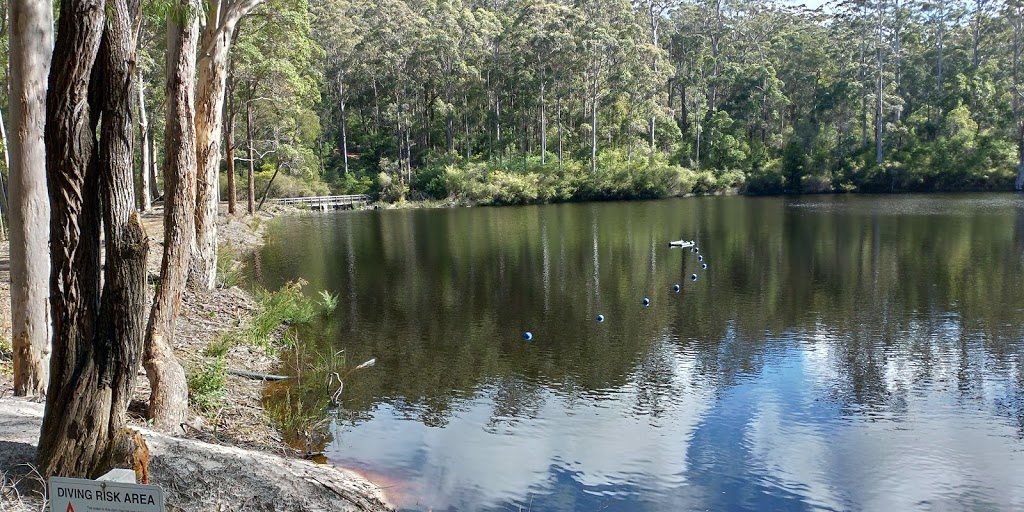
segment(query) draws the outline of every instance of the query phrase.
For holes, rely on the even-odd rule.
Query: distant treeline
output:
[[[1020,0],[929,1],[887,0],[846,1],[813,10],[772,1],[591,0],[587,1],[341,0],[338,16],[318,22],[331,26],[319,36],[330,40],[321,118],[332,147],[326,176],[333,186],[352,191],[377,191],[385,198],[451,197],[487,203],[522,203],[584,198],[651,197],[736,187],[749,193],[1011,189],[1024,149],[1024,125],[1022,121],[1024,5]]]
[[[1024,1],[1015,0],[858,0],[830,3],[815,10],[770,0],[269,0],[240,26],[232,54],[227,111],[237,142],[236,158],[253,159],[260,193],[278,170],[270,194],[374,193],[387,200],[445,198],[484,203],[515,203],[604,198],[653,197],[736,188],[745,193],[788,193],[849,191],[1009,190],[1024,153]],[[144,64],[151,118],[160,118],[162,68]]]

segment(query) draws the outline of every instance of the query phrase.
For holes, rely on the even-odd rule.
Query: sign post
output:
[[[156,485],[144,485],[111,481],[103,481],[57,477],[52,477],[49,481],[50,508],[51,512],[165,512],[163,489]]]

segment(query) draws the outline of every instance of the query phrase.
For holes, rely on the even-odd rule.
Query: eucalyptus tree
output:
[[[319,167],[311,148],[320,131],[319,119],[313,114],[313,107],[320,99],[321,84],[320,74],[313,63],[322,60],[323,50],[311,38],[311,6],[304,0],[269,0],[250,15],[239,28],[232,56],[231,75],[236,100],[229,103],[232,108],[227,114],[228,119],[235,119],[234,109],[240,104],[244,109],[248,168],[247,193],[250,208],[254,207],[255,191],[254,175],[257,162],[273,156],[277,162],[284,161],[285,153],[302,156],[287,167],[294,173],[306,173],[319,179]],[[296,134],[285,138],[284,133]]]
[[[333,120],[337,108],[337,123],[325,123],[329,126],[337,126],[338,151],[342,156],[344,174],[349,174],[349,135],[347,109],[353,95],[352,89],[358,87],[356,80],[360,66],[360,55],[355,51],[363,37],[361,9],[366,8],[365,3],[345,0],[320,0],[312,3],[311,7],[313,18],[311,37],[321,45],[325,57],[322,70],[325,79],[323,91],[324,102],[321,116]],[[250,147],[250,159],[252,154]]]
[[[197,161],[199,166],[197,186],[196,232],[195,249],[192,255],[190,281],[204,289],[211,289],[215,286],[217,253],[217,231],[216,224],[219,202],[218,190],[224,101],[226,88],[228,56],[238,22],[264,1],[262,0],[209,0],[205,3],[206,11],[205,24],[198,45],[196,114],[195,112]]]
[[[601,99],[610,93],[613,76],[626,56],[625,49],[631,42],[624,37],[624,30],[628,29],[632,15],[631,6],[623,0],[591,0],[582,4],[581,9],[582,22],[577,27],[577,36],[581,41],[581,46],[586,58],[585,69],[587,96],[589,103],[590,121],[589,130],[591,141],[590,150],[591,172],[597,172],[598,109]]]
[[[133,394],[142,351],[145,315],[147,239],[134,203],[132,105],[138,1],[62,0],[46,99],[46,164],[50,209],[50,306],[54,331],[49,383],[38,451],[40,473],[93,478],[108,470],[112,461],[129,457],[142,439],[124,427],[128,403]]]
[[[413,105],[419,84],[415,66],[419,51],[416,42],[422,40],[428,28],[427,20],[406,2],[399,0],[383,0],[371,5],[367,11],[367,18],[370,22],[367,28],[367,36],[357,47],[359,52],[367,57],[379,71],[378,78],[388,87],[386,103],[382,116],[389,121],[393,130],[399,172],[407,184],[411,179],[412,143],[412,131],[414,119]],[[375,91],[375,103],[379,94]]]
[[[434,102],[434,107],[445,119],[446,152],[451,160],[455,152],[455,127],[457,91],[466,88],[471,80],[480,74],[477,65],[487,52],[477,24],[475,13],[463,4],[461,0],[438,0],[427,3],[424,16],[429,28],[424,35],[427,76],[438,76],[443,97],[441,102]]]
[[[174,329],[188,275],[188,265],[195,239],[196,184],[197,180],[195,105],[196,50],[199,32],[197,0],[178,0],[166,17],[166,94],[167,100],[164,134],[165,159],[164,166],[164,241],[160,272],[160,285],[154,296],[146,329],[145,348],[143,363],[151,386],[150,402],[147,414],[155,428],[167,431],[175,430],[184,422],[187,414],[187,384],[184,370],[174,355],[173,344]]]
[[[44,144],[47,81],[53,45],[52,12],[50,3],[31,0],[13,0],[10,4],[10,37],[9,41],[11,135],[3,141],[10,179],[10,256],[12,340],[14,351],[14,386],[16,395],[43,396],[47,391],[50,344],[50,323],[46,306],[49,285],[50,263],[46,255],[48,251],[49,213],[47,206],[46,167],[46,151]]]

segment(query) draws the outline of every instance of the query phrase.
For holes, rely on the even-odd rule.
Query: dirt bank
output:
[[[379,511],[388,510],[381,490],[355,473],[299,459],[283,457],[258,451],[201,442],[191,439],[170,437],[140,427],[151,452],[150,473],[152,480],[164,489],[168,511],[246,510],[253,511],[289,510],[312,511]],[[32,460],[43,413],[43,405],[16,398],[2,398],[0,402],[0,511],[17,511],[42,510],[45,504],[39,491],[40,480],[25,463]]]
[[[154,475],[165,475],[167,480],[154,482],[182,487],[173,491],[177,510],[270,510],[342,510],[328,499],[330,494],[348,496],[350,502],[369,503],[359,510],[386,510],[381,492],[356,474],[293,459],[302,455],[283,443],[282,436],[262,407],[263,381],[227,375],[222,401],[215,411],[202,416],[195,411],[183,439],[164,437],[145,431],[146,440],[154,439],[159,447],[154,453]],[[175,329],[174,350],[188,373],[203,368],[210,360],[204,352],[222,333],[244,327],[256,305],[252,295],[239,287],[220,287],[211,291],[187,291]],[[24,476],[29,468],[20,464],[32,461],[39,424],[30,422],[36,406],[41,417],[42,406],[13,399],[12,372],[8,342],[0,341],[0,470]],[[262,245],[262,234],[269,220],[280,214],[298,214],[298,210],[273,207],[253,217],[221,217],[218,232],[222,253],[243,256]],[[230,348],[222,358],[226,367],[261,373],[272,373],[280,362],[263,348],[240,345]],[[162,212],[157,210],[144,215],[144,227],[151,240],[147,270],[152,281],[157,281],[163,246]],[[0,245],[0,340],[9,340],[10,332],[8,243],[3,241]],[[150,390],[144,374],[140,373],[135,400],[130,408],[130,421],[137,427],[145,427],[145,407]],[[314,482],[309,485],[338,490],[321,496],[297,483],[285,483],[289,480]],[[202,485],[208,486],[206,495],[200,487],[182,485],[197,475],[200,470]],[[20,434],[3,427],[3,421],[28,424]],[[0,492],[0,511],[4,511],[9,492]],[[212,465],[201,465],[209,457]]]

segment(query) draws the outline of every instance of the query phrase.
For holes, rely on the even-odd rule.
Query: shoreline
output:
[[[174,483],[175,490],[168,489],[168,510],[202,510],[245,497],[253,507],[259,502],[272,507],[291,502],[299,510],[317,510],[325,507],[354,510],[391,510],[382,489],[357,473],[331,465],[319,465],[303,458],[304,453],[287,445],[281,432],[262,404],[265,381],[227,374],[216,408],[203,414],[190,404],[188,423],[184,432],[171,437],[148,430],[144,413],[150,390],[144,371],[140,371],[133,399],[128,411],[128,426],[142,431],[152,449],[156,476],[164,475],[168,484]],[[186,289],[175,327],[174,354],[190,376],[204,368],[214,359],[205,353],[223,334],[242,330],[257,310],[255,294],[238,286],[222,286],[219,281],[217,288],[207,291]],[[12,493],[10,484],[16,482],[32,487],[31,468],[43,404],[13,397],[11,355],[0,345],[0,453],[0,478],[0,509],[41,509],[41,496]],[[245,256],[263,247],[265,226],[276,217],[306,214],[301,209],[272,205],[252,216],[222,215],[218,218],[219,264],[218,274],[228,269],[237,274]],[[267,348],[235,343],[220,357],[226,368],[270,374],[281,364],[278,356]],[[203,463],[231,465],[230,471],[219,468],[203,478],[215,484],[217,503],[199,499],[199,494],[181,491],[179,483],[188,480],[177,472],[201,459]],[[151,242],[146,271],[151,282],[158,281],[163,244],[163,208],[154,208],[143,214],[143,225]],[[0,304],[10,304],[8,241],[0,242]],[[0,307],[0,338],[10,340],[10,307]],[[246,486],[259,486],[252,474],[261,472],[266,484],[251,493]],[[230,460],[253,460],[248,468],[218,460],[218,456]],[[308,484],[284,481],[288,475],[303,475]]]
[[[745,197],[750,198],[783,197],[789,198],[831,196],[880,196],[988,194],[1008,194],[1022,192],[1011,189],[997,189],[971,188],[955,190],[875,191],[843,191],[839,190],[814,192],[761,194],[757,193],[748,193],[737,187],[703,193],[691,193],[653,197],[589,198],[574,198],[566,200],[517,203],[503,203],[485,204],[452,198],[440,199],[404,199],[399,202],[376,201],[358,210],[444,209],[449,208],[477,208],[535,206],[562,204],[576,204],[618,202],[653,201],[672,199],[712,197]]]

